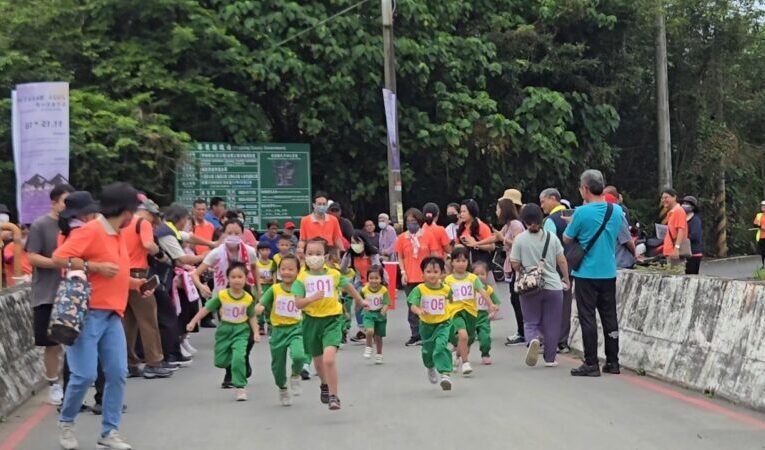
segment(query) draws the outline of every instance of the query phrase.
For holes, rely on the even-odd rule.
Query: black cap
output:
[[[693,207],[694,211],[698,209],[698,201],[696,197],[692,196],[687,196],[682,199],[681,204],[684,203],[690,204]]]
[[[119,215],[125,211],[135,212],[140,203],[138,191],[129,184],[122,182],[107,185],[102,191],[100,196],[101,212],[107,217],[114,217]]]
[[[65,209],[60,215],[62,218],[69,219],[76,217],[99,212],[99,203],[95,201],[90,193],[86,191],[75,191],[68,195],[65,200]]]

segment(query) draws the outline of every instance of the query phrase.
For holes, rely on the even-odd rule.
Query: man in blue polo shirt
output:
[[[606,203],[604,196],[605,181],[601,171],[590,169],[581,174],[579,191],[586,204],[576,209],[571,222],[564,231],[564,243],[571,244],[576,241],[586,250],[606,219],[606,225],[584,257],[579,268],[573,271],[572,275],[576,280],[575,294],[582,333],[585,361],[580,367],[571,370],[571,376],[591,376],[596,377],[601,375],[597,351],[597,325],[595,314],[599,313],[603,327],[605,345],[606,363],[603,367],[603,371],[614,374],[620,373],[618,357],[619,348],[616,306],[616,281],[617,269],[615,255],[616,240],[622,224],[623,213],[619,205]]]

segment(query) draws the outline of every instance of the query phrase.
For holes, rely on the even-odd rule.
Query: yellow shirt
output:
[[[205,303],[205,308],[209,311],[213,311],[218,310],[221,321],[236,324],[241,324],[247,322],[249,318],[254,314],[254,298],[248,292],[243,292],[242,297],[236,298],[231,295],[228,289],[223,289],[214,297]]]
[[[270,313],[269,317],[272,325],[276,327],[294,325],[300,323],[302,319],[302,313],[297,307],[295,301],[297,295],[305,294],[301,283],[296,280],[289,291],[283,287],[282,283],[273,284],[262,296],[261,303]]]
[[[446,277],[444,283],[450,287],[452,291],[452,297],[454,306],[453,313],[455,314],[460,311],[464,310],[473,316],[477,316],[478,312],[478,307],[476,299],[476,295],[484,286],[478,277],[471,273],[467,273],[462,277],[458,278],[454,273]]]
[[[377,291],[372,291],[369,286],[364,286],[360,293],[361,297],[368,301],[369,305],[368,311],[380,311],[384,306],[388,306],[390,303],[388,289],[384,286],[380,286]]]
[[[259,258],[256,263],[257,275],[260,281],[260,285],[273,285],[273,277],[276,271],[276,264],[271,259],[263,263]]]
[[[339,300],[340,294],[340,290],[349,283],[347,278],[341,275],[339,271],[331,268],[327,268],[324,270],[315,274],[305,270],[300,272],[297,278],[305,287],[305,291],[306,297],[310,297],[316,292],[323,292],[323,298],[305,307],[303,311],[309,316],[314,317],[325,317],[343,314],[343,307]]]
[[[762,235],[762,230],[765,229],[763,222],[763,213],[758,213],[755,218],[754,220],[754,224],[758,226],[759,229],[757,231],[756,236],[756,240],[758,243],[761,239]]]
[[[424,282],[413,289],[408,298],[408,303],[419,307],[423,309],[423,314],[419,317],[423,323],[432,324],[438,324],[450,320],[454,313],[453,309],[452,292],[448,285],[442,284],[439,288],[435,289],[428,287]]]

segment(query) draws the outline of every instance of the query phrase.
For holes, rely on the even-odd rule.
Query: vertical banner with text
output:
[[[398,147],[396,128],[397,121],[396,94],[388,89],[383,89],[384,104],[388,137],[392,155],[392,170],[396,171],[400,171],[400,159]]]
[[[17,85],[12,97],[13,102],[12,111],[13,138],[19,223],[30,223],[50,210],[50,192],[55,185],[68,182],[69,176],[69,85],[65,82],[43,82]]]

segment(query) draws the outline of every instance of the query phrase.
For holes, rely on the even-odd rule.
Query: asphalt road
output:
[[[420,347],[405,348],[402,343],[408,338],[404,310],[400,308],[391,313],[385,350],[385,365],[376,366],[362,358],[363,346],[346,345],[339,354],[341,411],[332,412],[319,402],[318,379],[303,383],[304,395],[296,398],[292,407],[280,407],[269,369],[270,359],[266,342],[256,345],[254,352],[255,373],[249,387],[250,401],[235,403],[233,391],[219,389],[223,371],[212,367],[212,330],[205,330],[192,340],[200,351],[192,365],[166,380],[128,379],[127,396],[128,411],[123,418],[122,433],[136,449],[321,449],[333,450],[346,449],[601,449],[678,450],[765,449],[765,415],[738,408],[733,405],[632,374],[585,379],[572,378],[567,371],[579,363],[572,357],[562,357],[558,368],[524,366],[525,349],[503,347],[504,336],[515,330],[507,304],[503,305],[505,319],[493,322],[494,366],[480,366],[474,355],[474,377],[467,379],[455,377],[453,391],[444,392],[429,383],[420,360]],[[0,427],[0,450],[11,449],[1,442],[14,432],[17,439],[25,428],[31,429],[17,448],[33,450],[57,449],[56,417],[51,408],[42,407],[43,396],[37,396]],[[82,449],[94,448],[101,418],[85,413],[77,420],[77,432]]]

